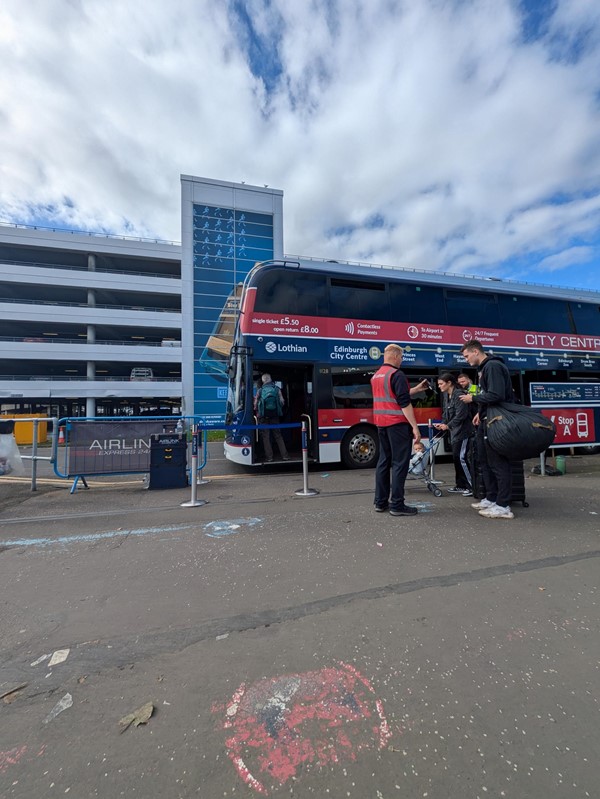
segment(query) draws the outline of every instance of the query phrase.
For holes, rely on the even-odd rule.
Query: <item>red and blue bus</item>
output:
[[[442,415],[436,380],[442,371],[467,372],[476,383],[476,376],[459,352],[464,341],[478,338],[488,352],[502,356],[511,373],[516,394],[528,404],[530,384],[598,382],[600,371],[600,292],[404,269],[304,259],[261,262],[248,273],[243,288],[239,318],[230,355],[226,423],[232,427],[225,439],[225,454],[229,459],[250,466],[264,462],[257,433],[247,428],[257,423],[252,404],[262,373],[268,372],[281,388],[286,402],[283,423],[308,422],[309,454],[314,463],[342,463],[351,468],[374,467],[378,456],[378,439],[373,419],[370,379],[381,364],[385,344],[396,341],[404,347],[403,369],[412,385],[427,377],[433,389],[413,398],[417,419],[425,436],[429,419]],[[297,427],[283,430],[290,453],[300,455],[301,437]],[[593,418],[585,440],[574,443],[594,444],[600,432],[600,418]]]

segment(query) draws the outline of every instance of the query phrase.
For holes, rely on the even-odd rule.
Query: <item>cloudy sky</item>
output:
[[[125,0],[0,0],[0,220],[180,240],[180,173],[284,189],[285,251],[290,253],[600,289],[600,3],[593,0]]]

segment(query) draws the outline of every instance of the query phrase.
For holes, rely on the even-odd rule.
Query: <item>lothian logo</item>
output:
[[[419,334],[419,330],[416,326],[412,325],[410,326],[409,326],[407,330],[407,334],[411,339],[415,339],[418,338]]]
[[[265,347],[266,351],[271,354],[275,352],[277,348],[277,346],[274,342],[270,341],[265,345]]]

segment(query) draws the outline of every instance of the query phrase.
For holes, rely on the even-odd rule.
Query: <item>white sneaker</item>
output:
[[[479,511],[479,514],[487,518],[509,519],[513,519],[514,515],[511,511],[510,507],[507,506],[505,507],[494,504],[490,507]]]
[[[477,510],[481,510],[490,508],[492,506],[496,504],[485,498],[480,501],[472,504],[471,503],[471,507]]]

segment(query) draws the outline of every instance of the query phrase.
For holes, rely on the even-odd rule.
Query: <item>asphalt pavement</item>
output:
[[[34,495],[26,483],[0,480],[0,583],[2,587],[0,701],[0,796],[5,797],[245,797],[264,796],[458,799],[499,797],[557,799],[600,796],[599,697],[600,456],[568,458],[566,476],[526,478],[527,507],[514,506],[515,520],[486,520],[470,507],[472,499],[446,494],[436,499],[420,481],[409,481],[407,500],[419,508],[419,516],[396,518],[372,511],[373,471],[313,468],[308,478],[315,497],[298,497],[303,478],[296,463],[251,474],[222,460],[215,445],[197,496],[208,504],[182,508],[191,490],[147,491],[139,475],[90,480],[90,489],[69,494],[70,482],[56,480],[44,468]],[[443,489],[451,485],[452,466],[442,463],[435,471]]]

